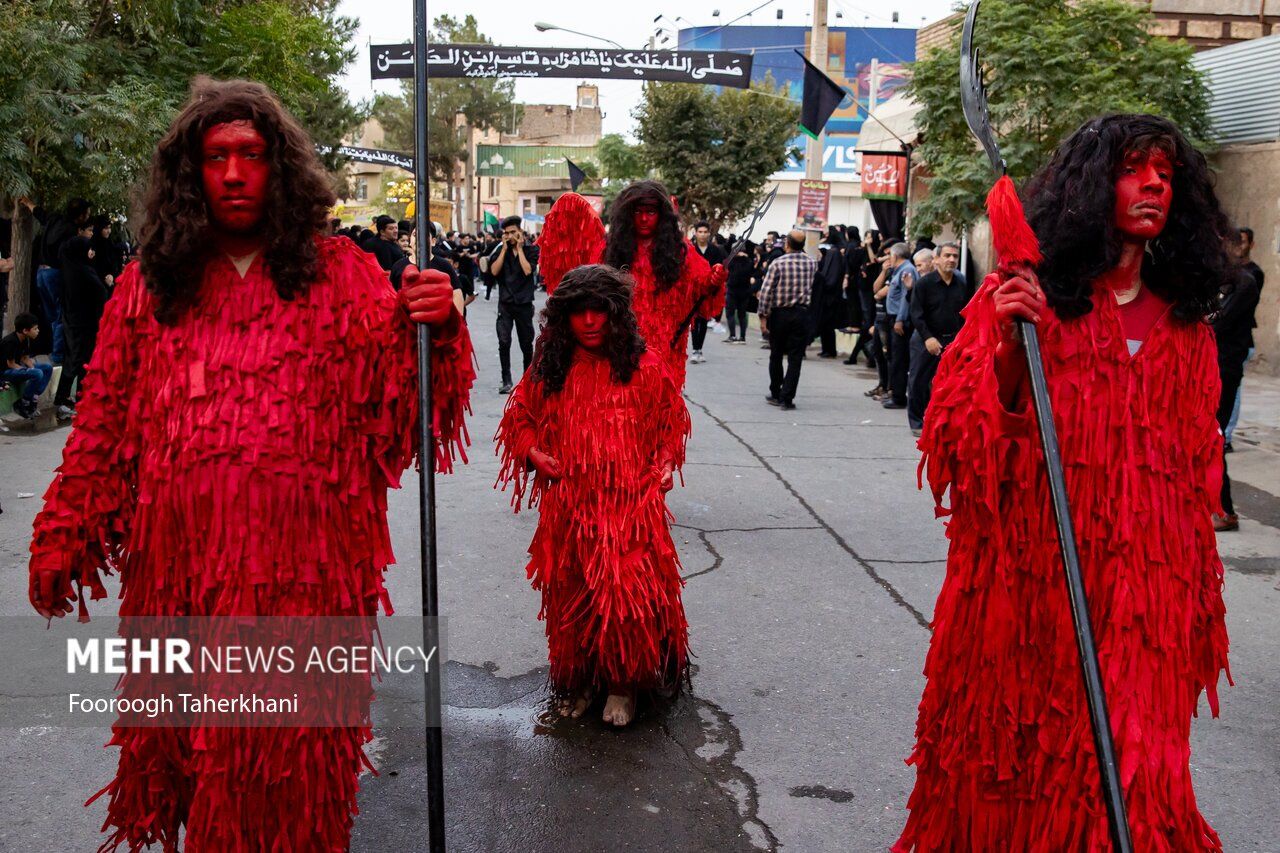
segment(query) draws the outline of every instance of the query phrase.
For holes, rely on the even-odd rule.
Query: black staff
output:
[[[1054,515],[1057,528],[1075,632],[1113,846],[1118,853],[1131,853],[1132,847],[1121,780],[1119,774],[1103,684],[1080,566],[1061,457],[1036,327],[1021,318],[1016,322],[1024,345],[1031,382],[1034,409],[1046,465]],[[960,54],[960,77],[962,105],[967,124],[984,149],[999,180],[992,196],[1001,195],[1007,212],[1015,208],[1020,218],[1021,206],[1006,174],[1006,167],[990,124],[984,84],[972,38],[980,0],[975,0],[969,8],[963,30]],[[1017,245],[1010,235],[995,234],[999,220],[993,214],[992,224],[997,246],[1003,236],[1010,245]],[[1030,259],[1023,257],[1002,257],[1004,265],[1024,264]],[[1024,221],[1018,224],[1030,232]],[[1008,224],[1004,216],[999,221]]]
[[[432,427],[433,393],[431,378],[431,347],[430,330],[427,324],[418,324],[420,507],[420,543],[424,649],[439,649],[439,614],[435,503],[435,439]],[[431,255],[431,242],[427,172],[428,26],[426,0],[414,0],[415,190],[417,248],[415,260],[419,269],[427,269]],[[443,659],[437,653],[435,665],[427,664],[425,671],[425,736],[427,772],[428,848],[432,853],[445,853],[445,839],[440,668]]]

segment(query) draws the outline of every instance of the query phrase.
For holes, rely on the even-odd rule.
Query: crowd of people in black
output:
[[[55,364],[62,367],[53,401],[58,419],[67,420],[75,414],[73,394],[93,354],[100,318],[119,274],[132,253],[132,246],[117,232],[117,223],[106,215],[95,215],[87,201],[74,199],[62,212],[51,213],[21,198],[40,226],[32,245],[34,277],[30,289],[36,311],[20,313],[13,318],[13,331],[0,340],[0,383],[18,387],[20,395],[14,406],[15,412],[29,420],[37,415],[38,400],[50,383]],[[12,261],[0,267],[0,298],[8,297],[7,275],[12,274]],[[48,353],[48,361],[38,361],[36,355]]]
[[[797,257],[779,265],[775,262],[787,255],[804,253],[806,235],[798,230],[785,236],[771,230],[759,244],[747,242],[735,250],[733,237],[712,236],[705,223],[698,223],[694,232],[695,246],[710,259],[704,245],[723,254],[729,251],[725,318],[729,329],[725,343],[745,343],[748,314],[762,316],[762,348],[772,349],[769,403],[792,409],[804,351],[816,341],[821,359],[836,359],[838,331],[855,338],[844,364],[857,365],[860,360],[877,371],[877,384],[865,393],[886,408],[906,410],[908,425],[918,435],[939,359],[964,322],[960,312],[974,292],[967,278],[960,270],[961,247],[953,241],[937,245],[925,237],[910,247],[902,240],[870,229],[864,236],[857,227],[831,226],[821,240],[817,262],[810,267]],[[706,333],[699,336],[694,328],[692,363],[705,361],[701,345]],[[777,339],[779,330],[787,338],[784,344]],[[781,366],[784,358],[789,362],[784,373]]]

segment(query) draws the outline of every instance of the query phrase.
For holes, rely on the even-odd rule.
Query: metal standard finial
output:
[[[985,87],[979,54],[973,43],[973,36],[980,0],[974,0],[967,13],[962,33],[960,53],[960,83],[962,107],[966,121],[971,131],[981,144],[997,176],[1003,176],[1007,169],[991,126]]]

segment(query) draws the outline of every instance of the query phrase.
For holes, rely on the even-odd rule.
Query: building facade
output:
[[[578,86],[575,105],[518,104],[519,120],[506,130],[470,131],[470,158],[460,166],[458,186],[462,191],[458,228],[475,232],[483,228],[486,212],[499,220],[511,215],[521,215],[530,231],[538,231],[542,219],[558,197],[571,189],[566,158],[580,165],[593,162],[602,131],[602,113],[597,86],[584,83]]]
[[[825,130],[822,179],[832,184],[828,222],[871,228],[870,209],[861,195],[858,141],[866,113],[898,91],[906,82],[907,65],[916,58],[916,30],[908,28],[830,27],[828,31],[828,75],[841,84],[849,95],[832,116]],[[752,82],[763,82],[767,77],[786,87],[786,94],[799,104],[803,93],[804,63],[796,51],[809,56],[810,28],[795,26],[725,26],[680,29],[678,39],[682,48],[701,50],[728,50],[753,55]],[[796,224],[801,181],[805,176],[805,164],[793,159],[771,178],[766,191],[777,185],[779,194],[769,212],[757,227],[757,235],[770,230],[784,232]],[[798,132],[791,144],[804,151],[804,138]],[[735,230],[736,222],[723,225],[726,234]]]

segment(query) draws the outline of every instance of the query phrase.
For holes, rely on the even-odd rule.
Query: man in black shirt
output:
[[[723,264],[725,257],[724,252],[713,242],[709,223],[704,220],[696,223],[694,229],[694,248],[712,267],[718,264]],[[696,316],[693,322],[691,335],[692,351],[690,362],[696,364],[704,362],[705,358],[702,352],[708,329],[708,320],[701,316]]]
[[[1237,271],[1235,280],[1222,290],[1219,310],[1213,316],[1212,321],[1217,347],[1221,386],[1221,393],[1217,415],[1220,428],[1225,432],[1231,418],[1243,377],[1244,368],[1252,343],[1252,330],[1255,325],[1255,314],[1260,298],[1260,287],[1256,277],[1247,267],[1243,266]],[[1238,530],[1238,518],[1234,511],[1224,445],[1224,463],[1222,475],[1221,500],[1224,515],[1215,517],[1214,526],[1218,532]]]
[[[50,359],[55,364],[61,364],[67,354],[63,309],[65,304],[61,267],[61,250],[64,243],[77,236],[79,229],[89,222],[91,211],[88,201],[77,199],[68,204],[65,215],[47,215],[43,209],[33,207],[32,212],[44,227],[44,234],[37,244],[39,251],[36,288],[46,320],[49,324],[52,337]]]
[[[960,257],[960,248],[955,242],[946,242],[939,247],[934,263],[934,271],[920,278],[914,289],[911,299],[911,317],[916,333],[923,342],[923,350],[919,354],[919,364],[908,392],[908,420],[914,435],[920,435],[934,377],[943,351],[955,338],[964,322],[961,312],[972,295],[963,275],[955,271]]]
[[[508,394],[513,388],[510,355],[513,324],[516,330],[523,358],[523,368],[527,371],[533,356],[533,326],[535,282],[535,273],[539,256],[539,248],[535,245],[526,245],[520,216],[510,216],[502,221],[502,241],[489,257],[489,269],[499,289],[497,332],[502,381],[499,393]]]
[[[406,257],[405,253],[398,244],[398,225],[396,220],[390,216],[382,215],[375,220],[377,232],[374,236],[366,239],[362,246],[365,251],[374,255],[381,267],[388,272],[395,268],[397,262]]]
[[[1259,265],[1251,259],[1251,252],[1254,246],[1254,231],[1250,228],[1242,226],[1239,230],[1239,242],[1235,249],[1242,262],[1243,268],[1253,276],[1260,292],[1264,284],[1265,274]],[[1224,434],[1225,442],[1225,452],[1229,453],[1233,452],[1232,440],[1239,418],[1243,388],[1237,394],[1232,413]],[[1256,351],[1251,330],[1249,338],[1249,346],[1246,363],[1252,359]],[[1252,328],[1256,328],[1256,323]]]
[[[51,365],[34,362],[35,341],[39,333],[38,321],[34,314],[24,313],[17,316],[14,323],[15,331],[0,340],[0,380],[14,384],[21,383],[21,398],[14,404],[15,411],[28,420],[36,415],[37,400],[49,384],[53,369]]]

